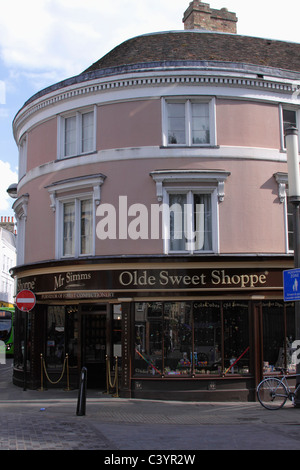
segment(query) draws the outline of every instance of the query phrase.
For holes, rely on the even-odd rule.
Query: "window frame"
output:
[[[174,191],[178,193],[193,191],[202,194],[210,193],[212,198],[212,250],[208,251],[191,250],[184,252],[182,251],[178,253],[196,253],[198,254],[213,253],[219,254],[220,250],[219,217],[219,204],[223,202],[225,197],[225,182],[232,173],[222,170],[156,170],[149,173],[156,185],[156,195],[159,202],[163,202],[162,207],[162,224],[163,250],[164,254],[169,254],[169,210],[168,191]],[[177,254],[172,251],[171,253]]]
[[[89,256],[93,256],[95,253],[95,206],[93,203],[93,193],[85,193],[74,196],[59,197],[57,203],[57,229],[56,238],[57,258],[60,259],[79,258]],[[92,243],[91,241],[92,249],[90,253],[82,253],[81,246],[81,205],[82,201],[86,201],[90,200],[92,204]],[[64,205],[69,203],[74,203],[75,220],[74,223],[74,254],[64,254]]]
[[[215,97],[195,96],[182,97],[164,97],[162,101],[162,118],[163,127],[162,138],[164,147],[207,147],[216,146],[216,140],[217,142],[216,133],[216,101]],[[168,111],[168,104],[185,104],[185,143],[169,143],[168,132],[169,128],[168,121],[169,116]],[[208,104],[209,116],[208,115],[209,129],[209,142],[202,143],[193,143],[192,128],[193,119],[192,110],[192,104]]]
[[[163,191],[163,203],[165,206],[170,208],[169,199],[170,194],[174,195],[178,194],[186,194],[187,198],[187,216],[186,225],[188,240],[185,245],[186,250],[171,250],[170,222],[170,210],[163,211],[163,229],[164,251],[165,254],[196,254],[219,253],[219,218],[218,201],[217,188],[212,186],[190,186],[174,187],[167,185]],[[194,219],[195,208],[194,203],[194,194],[210,195],[211,201],[211,238],[210,242],[211,246],[211,250],[199,250],[194,247],[195,242],[191,242],[192,236],[195,232]]]
[[[56,259],[63,259],[76,258],[90,256],[95,254],[96,234],[96,207],[101,203],[101,187],[107,177],[103,174],[96,174],[94,175],[90,175],[72,178],[55,182],[44,188],[48,190],[50,201],[50,206],[55,215],[55,255]],[[63,204],[67,202],[71,202],[77,199],[80,201],[85,200],[91,200],[92,204],[92,215],[93,219],[92,224],[92,252],[90,255],[86,254],[80,254],[80,233],[79,236],[79,246],[77,243],[77,250],[75,250],[74,256],[63,256]],[[80,232],[80,222],[78,228]],[[73,194],[69,194],[71,190]]]
[[[280,118],[281,138],[281,149],[282,151],[286,151],[285,139],[284,112],[284,111],[288,111],[295,112],[296,123],[296,127],[299,128],[300,122],[300,111],[299,107],[280,104],[280,109],[279,107],[280,113]],[[300,143],[300,135],[299,137],[299,145]]]
[[[95,104],[94,106],[81,109],[63,114],[58,117],[58,159],[62,159],[71,158],[75,156],[86,155],[96,152],[96,140],[97,118],[97,107]],[[88,114],[93,112],[93,127],[92,148],[86,151],[83,150],[83,115]],[[67,155],[65,149],[66,141],[66,125],[67,119],[71,118],[76,117],[75,128],[75,151]]]

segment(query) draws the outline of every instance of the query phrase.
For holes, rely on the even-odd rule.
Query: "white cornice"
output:
[[[223,146],[219,147],[196,148],[187,147],[177,148],[165,147],[150,147],[128,148],[118,149],[118,152],[114,149],[105,150],[92,154],[73,157],[50,162],[30,170],[21,179],[18,184],[18,192],[20,193],[23,187],[34,179],[65,170],[70,170],[75,167],[77,168],[81,166],[94,165],[97,173],[99,168],[99,164],[106,162],[115,162],[127,160],[163,159],[174,158],[197,159],[198,162],[201,158],[206,159],[208,158],[212,160],[233,159],[245,160],[245,159],[280,162],[286,162],[286,153],[273,149],[242,147],[230,147]]]
[[[300,104],[299,96],[297,92],[300,82],[289,79],[280,79],[271,77],[259,78],[256,74],[247,72],[243,73],[223,70],[209,71],[192,69],[188,70],[175,70],[169,71],[136,72],[109,77],[100,78],[70,85],[54,90],[49,89],[49,93],[42,95],[26,105],[19,111],[14,120],[13,126],[15,139],[17,143],[25,131],[37,124],[69,109],[95,104],[100,104],[112,101],[149,98],[189,93],[194,94],[228,96],[246,99],[259,99],[277,101],[287,100],[290,104]]]

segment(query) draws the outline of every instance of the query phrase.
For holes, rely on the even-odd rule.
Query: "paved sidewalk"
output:
[[[12,364],[8,362],[5,366],[0,364],[0,450],[103,450],[105,455],[110,455],[114,452],[145,450],[174,452],[204,450],[300,450],[300,409],[295,409],[289,403],[280,411],[267,411],[258,403],[229,403],[177,402],[113,398],[100,392],[87,390],[86,416],[76,416],[78,391],[49,390],[41,392],[29,390],[25,391],[13,385],[11,380]]]

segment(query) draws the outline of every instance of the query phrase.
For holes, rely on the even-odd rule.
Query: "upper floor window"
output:
[[[293,206],[288,200],[288,173],[279,172],[274,174],[275,179],[278,185],[278,194],[280,203],[283,204],[284,214],[285,239],[286,254],[294,251],[294,223]]]
[[[215,145],[216,141],[215,132],[215,99],[204,100],[191,98],[192,99],[166,99],[164,102],[164,124],[163,135],[164,145],[192,146],[200,146]]]
[[[93,254],[93,232],[94,222],[93,199],[82,199],[76,198],[66,202],[62,202],[61,214],[62,222],[60,225],[62,229],[61,240],[61,251],[62,257],[76,257],[84,255],[89,255]]]
[[[167,223],[167,229],[169,229],[169,243],[168,252],[191,252],[198,251],[205,252],[216,251],[214,240],[214,236],[216,229],[217,222],[215,217],[217,212],[215,210],[216,200],[213,193],[201,193],[197,191],[175,192],[167,192],[166,198],[169,208],[169,219]]]
[[[285,137],[285,133],[286,129],[290,127],[294,127],[298,128],[299,122],[299,117],[298,115],[299,111],[295,109],[287,107],[282,107],[281,110],[282,133],[282,148],[284,149],[286,148]]]
[[[19,180],[26,174],[27,164],[27,135],[25,134],[21,139],[19,145]]]
[[[96,118],[96,107],[60,117],[59,122],[59,158],[74,156],[92,152],[96,150],[96,124],[95,126]]]
[[[46,186],[48,190],[50,198],[52,211],[56,213],[55,224],[55,242],[56,258],[78,257],[83,256],[94,255],[95,251],[95,216],[96,206],[100,205],[101,195],[101,187],[105,180],[106,176],[102,174],[96,174],[62,180]]]
[[[231,173],[221,170],[157,170],[150,173],[156,184],[156,192],[158,200],[162,204],[164,254],[183,253],[219,253],[219,235],[218,204],[224,200],[225,194],[225,182]]]

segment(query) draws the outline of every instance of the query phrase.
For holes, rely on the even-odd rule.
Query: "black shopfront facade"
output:
[[[35,293],[37,301],[33,310],[27,314],[16,309],[15,332],[15,352],[13,382],[22,387],[25,379],[27,388],[38,389],[41,384],[42,357],[49,380],[47,386],[65,387],[65,378],[58,382],[67,356],[70,387],[77,388],[81,369],[84,365],[88,371],[88,387],[105,391],[108,365],[112,368],[117,359],[119,370],[119,396],[138,398],[215,401],[255,400],[255,388],[265,373],[270,374],[283,365],[293,372],[292,347],[295,329],[294,304],[283,302],[283,270],[292,268],[293,258],[231,257],[184,258],[148,257],[136,258],[79,260],[75,262],[52,262],[15,268],[13,273],[16,278],[18,292],[27,288]]]

